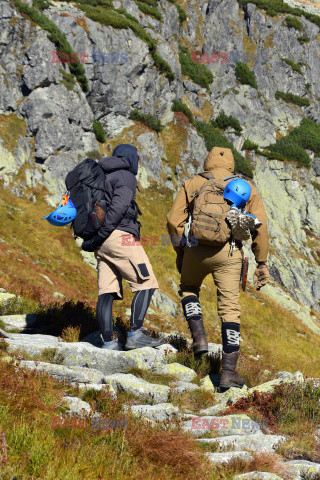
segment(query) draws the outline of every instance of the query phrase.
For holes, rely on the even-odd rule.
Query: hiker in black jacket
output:
[[[104,342],[103,348],[114,350],[121,350],[121,346],[113,337],[112,305],[114,299],[122,299],[122,279],[128,280],[132,292],[136,292],[131,307],[131,322],[125,346],[126,350],[147,346],[156,347],[166,342],[162,339],[155,339],[150,337],[148,333],[143,327],[144,318],[150,303],[151,298],[158,285],[148,258],[140,242],[140,226],[137,219],[138,209],[136,202],[136,194],[138,165],[139,157],[135,146],[123,144],[116,147],[113,152],[112,157],[105,157],[99,161],[99,165],[105,173],[105,189],[106,211],[105,219],[97,234],[91,239],[83,242],[82,247],[85,251],[94,251],[97,259],[99,296],[97,306],[97,317]]]

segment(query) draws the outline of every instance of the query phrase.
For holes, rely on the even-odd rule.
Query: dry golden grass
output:
[[[319,404],[320,396],[320,388],[308,382],[304,384],[295,384],[278,386],[273,393],[262,393],[256,392],[248,398],[239,400],[233,405],[227,408],[224,413],[228,414],[244,412],[252,418],[259,421],[263,420],[267,433],[283,434],[288,436],[288,440],[281,445],[277,451],[287,458],[302,458],[319,463],[320,457],[319,443],[315,436],[316,430],[320,420],[320,408]]]
[[[106,392],[87,392],[85,398],[95,408],[99,408],[105,418],[128,418],[128,427],[123,430],[92,430],[88,421],[84,428],[79,427],[68,428],[54,427],[53,421],[59,414],[62,396],[79,394],[78,390],[58,382],[47,376],[26,370],[18,370],[14,363],[8,363],[1,360],[5,353],[1,350],[0,361],[2,374],[0,378],[0,435],[0,445],[1,473],[7,478],[27,476],[49,480],[60,478],[67,480],[118,479],[141,479],[154,480],[161,478],[176,480],[182,478],[199,480],[211,474],[212,468],[204,457],[201,449],[193,438],[178,431],[174,425],[164,428],[160,426],[153,428],[130,415],[121,413],[122,402],[115,400]]]
[[[13,113],[8,115],[0,114],[0,136],[3,141],[4,147],[12,153],[14,153],[19,141],[20,136],[26,136],[27,134],[26,124],[24,120],[19,118]]]
[[[217,403],[216,397],[214,393],[212,392],[201,389],[185,392],[181,394],[172,396],[171,399],[172,403],[177,406],[181,409],[186,409],[196,413],[203,409],[205,409]]]

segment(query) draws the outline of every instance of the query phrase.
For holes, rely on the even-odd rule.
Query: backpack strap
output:
[[[229,176],[221,180],[225,181],[230,180],[236,178],[243,178],[242,175],[235,174],[230,176]]]
[[[214,175],[212,173],[208,172],[202,172],[198,174],[200,176],[208,180],[215,179]]]

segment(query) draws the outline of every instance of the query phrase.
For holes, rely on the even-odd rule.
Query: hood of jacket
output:
[[[103,170],[106,174],[109,173],[119,170],[130,170],[130,164],[128,160],[126,158],[122,157],[113,156],[111,157],[105,157],[101,159],[98,163],[98,164]]]
[[[115,148],[112,154],[114,156],[121,157],[125,157],[125,159],[129,162],[130,168],[130,172],[134,174],[135,175],[137,175],[138,171],[138,167],[139,157],[137,150],[133,145],[126,144],[122,144],[115,147]]]
[[[218,147],[214,147],[209,153],[204,163],[204,170],[212,172],[217,179],[225,178],[233,174],[235,167],[234,158],[231,149],[227,148]]]

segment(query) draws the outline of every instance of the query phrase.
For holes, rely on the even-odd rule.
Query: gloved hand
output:
[[[94,237],[89,240],[84,241],[82,244],[82,249],[85,251],[89,252],[93,252],[101,246],[104,241],[105,240],[98,235],[95,235]]]
[[[267,265],[265,264],[258,264],[258,265],[255,270],[253,279],[253,283],[257,286],[257,290],[259,290],[265,285],[269,282],[270,277]]]

